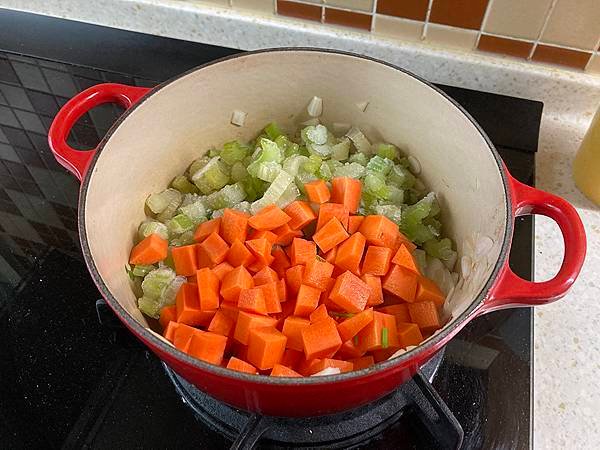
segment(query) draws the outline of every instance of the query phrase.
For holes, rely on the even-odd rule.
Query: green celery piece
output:
[[[138,229],[138,233],[140,238],[142,239],[152,234],[158,234],[161,238],[165,239],[169,239],[169,234],[168,229],[166,225],[160,222],[150,220],[152,221],[146,221],[141,223]]]
[[[299,198],[301,194],[298,188],[295,183],[291,183],[288,187],[283,193],[277,202],[275,203],[279,208],[283,209],[291,203]]]
[[[247,178],[249,174],[246,168],[243,163],[238,161],[239,162],[234,163],[231,168],[231,180],[235,182],[241,181]]]
[[[382,349],[384,349],[388,348],[389,344],[388,333],[388,328],[386,327],[382,327],[381,331],[382,335],[381,344]]]
[[[202,168],[192,175],[192,180],[203,194],[207,194],[220,189],[229,182],[229,175],[226,166],[221,162],[219,157],[215,156]]]
[[[214,219],[218,218],[223,216],[224,212],[224,208],[223,208],[221,209],[220,209],[213,211],[211,218]]]
[[[441,228],[442,226],[441,222],[434,217],[432,217],[432,216],[434,212],[433,207],[432,209],[429,216],[423,220],[423,224],[428,226],[436,236],[440,236],[441,232]]]
[[[133,275],[137,277],[143,277],[156,268],[154,265],[135,265],[132,271]]]
[[[416,179],[414,175],[406,168],[396,163],[391,169],[388,175],[388,181],[398,187],[405,189],[411,188],[414,186]]]
[[[187,171],[187,172],[191,179],[192,175],[202,168],[209,162],[211,158],[210,158],[206,155],[203,156],[199,158],[198,158],[192,162]]]
[[[181,193],[175,189],[169,188],[159,193],[151,194],[146,201],[146,205],[153,213],[158,214],[165,210],[172,202],[177,201],[181,201]]]
[[[287,136],[281,135],[275,139],[275,143],[283,150],[285,158],[295,155],[299,154],[300,145],[296,143],[289,140]]]
[[[295,179],[295,183],[298,188],[302,194],[305,194],[305,191],[304,184],[313,181],[317,179],[316,175],[301,170],[296,176]]]
[[[300,155],[294,155],[286,158],[283,163],[283,168],[289,175],[296,176],[304,163],[310,161],[308,157]]]
[[[161,308],[165,306],[170,306],[175,304],[176,296],[181,286],[187,281],[186,277],[178,276],[174,278],[164,290],[161,296]]]
[[[396,224],[400,224],[402,216],[402,212],[401,207],[394,205],[376,205],[373,209],[377,215],[382,215],[386,217]]]
[[[311,144],[322,145],[326,143],[328,138],[328,131],[326,127],[320,124],[316,125],[310,125],[306,127],[301,130],[301,137],[302,141],[306,144]]]
[[[401,157],[398,161],[398,163],[400,166],[408,169],[410,166],[410,164],[408,160],[408,157]]]
[[[322,180],[330,181],[332,177],[332,172],[330,166],[326,163],[328,162],[323,162],[320,167],[318,171],[318,174],[319,178],[324,179]]]
[[[379,199],[387,199],[389,196],[389,189],[386,184],[385,179],[381,176],[377,174],[367,172],[367,174],[364,180],[364,188],[366,192],[368,192],[374,196]]]
[[[188,193],[197,193],[198,191],[197,187],[188,180],[186,176],[180,175],[173,179],[171,186],[176,189],[180,192],[185,194]]]
[[[245,166],[243,167],[248,167],[253,161],[254,160],[252,156],[253,155],[248,155],[250,156],[247,156],[243,159],[242,164]],[[259,151],[261,150],[259,149],[258,149]]]
[[[303,171],[316,175],[323,161],[319,156],[315,155],[310,155],[308,159],[302,166]]]
[[[167,223],[167,228],[169,229],[169,233],[173,235],[178,235],[194,228],[194,222],[187,215],[183,214],[179,214],[170,219]]]
[[[233,206],[232,209],[243,212],[250,214],[250,202],[246,201],[242,201]]]
[[[418,264],[419,268],[422,274],[424,272],[427,266],[427,262],[426,253],[424,250],[418,248],[413,251],[413,255]]]
[[[193,230],[189,230],[174,238],[169,242],[169,245],[173,247],[177,247],[182,246],[189,245],[194,243],[193,234]],[[205,219],[201,221],[205,221],[207,219]]]
[[[283,134],[279,127],[275,122],[270,122],[264,129],[264,133],[273,141]]]
[[[315,155],[322,158],[327,158],[331,155],[332,151],[332,147],[328,144],[318,144],[306,143],[306,147],[310,155]]]
[[[410,239],[418,244],[421,244],[435,237],[435,230],[431,225],[427,225],[422,222],[428,217],[433,210],[434,213],[437,207],[433,207],[435,200],[435,195],[430,193],[415,204],[406,207],[403,211],[400,227],[401,231]]]
[[[211,148],[208,153],[208,156],[212,158],[215,157],[220,156],[220,150],[215,148]]]
[[[389,191],[388,202],[395,205],[399,205],[404,203],[404,191],[401,189],[395,186],[391,185],[388,186]]]
[[[371,144],[361,130],[354,126],[345,134],[352,142],[357,150],[367,155],[371,155]]]
[[[392,160],[375,155],[369,161],[366,166],[367,171],[372,173],[384,176],[384,177],[388,175],[394,165]]]
[[[167,189],[173,193],[173,194],[169,203],[166,208],[161,211],[156,217],[159,221],[165,223],[173,217],[181,204],[183,196],[180,192],[174,189]]]
[[[365,166],[367,165],[369,159],[368,156],[363,153],[359,152],[358,152],[349,156],[348,161],[351,163],[355,163],[360,165],[364,167]]]
[[[246,200],[250,201],[254,201],[261,197],[265,191],[266,187],[266,183],[261,180],[257,178],[252,177],[248,177],[245,179],[241,183],[246,193]]]
[[[341,166],[338,166],[333,169],[333,177],[349,177],[353,178],[358,179],[363,177],[365,173],[365,167],[355,162],[347,163]]]
[[[225,186],[220,190],[205,197],[206,204],[210,209],[214,210],[232,207],[246,198],[246,191],[242,183],[240,182],[234,184]]]
[[[260,164],[257,169],[256,177],[264,181],[268,182],[272,182],[277,176],[282,169],[281,165],[278,163],[270,161],[271,162],[265,162]]]
[[[160,317],[160,303],[159,299],[151,299],[144,296],[138,299],[138,307],[141,312],[150,317],[157,319]]]
[[[346,137],[342,137],[339,142],[331,146],[331,159],[339,161],[343,161],[347,160],[349,155],[351,141]]]
[[[158,300],[161,296],[164,290],[176,276],[175,272],[171,269],[167,267],[161,267],[148,273],[144,278],[142,285],[142,290],[145,298]]]
[[[389,159],[395,161],[399,156],[399,152],[397,148],[393,144],[385,143],[380,143],[376,145],[375,151],[376,155],[380,156],[380,157]]]
[[[202,200],[198,199],[192,203],[180,207],[180,212],[186,216],[189,217],[192,223],[196,225],[206,220],[206,209],[204,204]]]
[[[277,202],[285,191],[293,181],[293,177],[282,170],[268,188],[265,192],[262,198],[252,203],[251,208],[252,214],[255,214],[261,209],[269,204]]]
[[[220,156],[222,161],[231,166],[238,162],[242,161],[247,155],[250,148],[241,144],[236,140],[224,143]]]
[[[283,154],[281,150],[277,144],[273,141],[268,139],[262,138],[259,142],[262,151],[258,162],[264,162],[273,161],[279,163],[283,162]]]
[[[440,240],[432,239],[427,241],[422,245],[427,255],[443,260],[447,261],[452,259],[456,253],[452,248],[452,241],[448,238],[444,238]]]

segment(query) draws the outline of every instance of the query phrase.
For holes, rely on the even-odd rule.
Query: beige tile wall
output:
[[[550,64],[600,74],[600,0],[200,0],[241,10],[270,15],[275,14],[296,20],[308,20],[321,23],[321,26],[350,28],[362,33],[370,33],[398,41],[417,41],[434,46],[453,48],[462,51],[495,53],[506,57],[523,59],[535,64]]]

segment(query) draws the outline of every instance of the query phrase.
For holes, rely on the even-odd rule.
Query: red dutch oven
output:
[[[57,160],[81,181],[79,208],[79,231],[84,257],[93,279],[116,315],[139,339],[181,376],[213,397],[239,408],[274,416],[316,416],[353,408],[380,398],[407,380],[457,333],[474,318],[502,308],[545,304],[561,298],[575,281],[584,260],[586,243],[583,226],[574,208],[563,199],[524,185],[512,178],[487,136],[466,111],[435,87],[408,72],[387,63],[347,53],[309,49],[283,49],[243,53],[204,65],[152,89],[101,83],[82,92],[66,103],[56,116],[49,133],[50,146]],[[420,345],[395,358],[358,371],[336,375],[298,379],[248,375],[206,363],[187,356],[150,329],[138,306],[124,267],[139,223],[144,217],[144,201],[149,194],[161,190],[194,159],[209,148],[233,139],[249,140],[267,123],[274,120],[290,132],[305,120],[306,103],[315,95],[323,98],[323,124],[349,123],[360,127],[372,142],[385,141],[394,143],[418,160],[423,182],[439,196],[446,233],[458,244],[460,279],[446,303],[447,325]],[[527,214],[543,214],[558,223],[564,240],[564,260],[555,278],[537,283],[523,280],[510,270],[508,260],[515,217]],[[81,151],[70,148],[65,141],[71,128],[82,114],[105,102],[116,102],[127,109],[95,150]],[[230,124],[233,111],[248,113],[243,127]]]

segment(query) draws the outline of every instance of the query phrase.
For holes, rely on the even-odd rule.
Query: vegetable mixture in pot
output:
[[[165,338],[189,355],[217,365],[252,374],[292,377],[331,374],[358,370],[397,355],[419,344],[444,324],[443,302],[456,283],[457,274],[451,273],[457,258],[451,241],[442,234],[440,210],[435,194],[428,191],[418,178],[421,168],[418,160],[388,143],[371,144],[359,128],[351,127],[339,137],[314,118],[295,136],[285,135],[275,123],[268,124],[253,143],[229,142],[192,162],[185,173],[174,178],[169,189],[150,195],[146,202],[147,219],[139,227],[139,242],[133,247],[128,268],[142,313],[158,320]],[[344,127],[334,123],[334,132]]]

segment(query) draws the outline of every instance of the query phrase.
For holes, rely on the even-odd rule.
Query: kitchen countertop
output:
[[[600,209],[585,198],[576,188],[571,177],[571,161],[596,108],[600,103],[600,77],[561,69],[534,65],[506,58],[455,52],[414,43],[399,43],[341,28],[335,31],[304,22],[241,13],[200,3],[185,3],[173,0],[102,0],[101,5],[73,0],[0,0],[0,6],[130,30],[241,49],[253,49],[277,46],[313,46],[333,48],[365,54],[397,64],[431,81],[496,93],[539,100],[545,103],[537,161],[537,186],[565,198],[575,205],[583,220],[588,238],[588,256],[580,277],[571,291],[562,301],[536,309],[534,323],[534,447],[541,449],[568,448],[593,448],[600,445],[600,429],[595,425],[600,402],[596,378],[600,364],[600,344],[597,338],[597,324],[600,319],[600,276]],[[562,243],[558,229],[551,221],[538,216],[535,229],[536,241],[535,280],[546,280],[556,272],[562,259]]]

